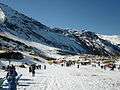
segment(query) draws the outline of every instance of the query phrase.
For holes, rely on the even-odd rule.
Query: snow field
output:
[[[28,66],[25,68],[16,67],[18,74],[22,74],[22,76],[20,80],[19,79],[18,90],[120,90],[120,71],[117,70],[113,71],[108,70],[110,69],[104,70],[97,66],[98,67],[93,67],[90,65],[84,66],[80,65],[80,68],[77,68],[77,65],[69,67],[62,66],[58,65],[52,65],[46,64],[41,63],[42,67],[42,69],[37,69],[36,71],[35,78],[34,76],[33,78],[31,73],[29,73]],[[0,70],[0,78],[3,77],[5,77],[7,72],[2,70]],[[48,66],[47,67],[47,69],[45,71],[43,68],[44,65]],[[7,88],[5,85],[4,88]]]

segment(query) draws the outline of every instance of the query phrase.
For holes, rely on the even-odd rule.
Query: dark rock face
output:
[[[18,52],[4,52],[6,53],[2,53],[0,54],[0,58],[9,59],[15,59],[19,60],[24,58],[22,54]]]

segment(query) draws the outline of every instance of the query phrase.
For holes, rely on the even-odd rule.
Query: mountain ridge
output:
[[[17,11],[12,9],[6,5],[2,4],[0,4],[1,13],[5,13],[2,15],[5,15],[4,20],[0,25],[0,33],[5,33],[5,36],[14,39],[18,38],[17,40],[30,46],[37,48],[38,50],[43,52],[47,54],[48,56],[53,57],[56,55],[51,56],[54,52],[54,54],[63,54],[69,53],[70,54],[84,54],[103,55],[107,56],[114,55],[120,55],[120,49],[117,45],[113,44],[107,40],[106,40],[93,32],[87,31],[80,31],[82,32],[76,31],[72,31],[68,29],[54,28],[52,28],[48,27],[41,23],[20,13]],[[50,53],[52,54],[50,56],[49,52]],[[35,46],[35,44],[37,45],[39,46]],[[14,37],[16,38],[13,38]],[[50,48],[52,49],[49,49]]]

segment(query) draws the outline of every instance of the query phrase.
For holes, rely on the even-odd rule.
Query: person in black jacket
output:
[[[29,70],[29,72],[32,72],[32,67],[30,65]]]
[[[34,63],[33,65],[31,65],[32,76],[35,76],[35,72],[36,66]]]

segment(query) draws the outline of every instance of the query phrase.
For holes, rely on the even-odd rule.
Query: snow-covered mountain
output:
[[[19,13],[16,11],[5,5],[1,4],[0,5],[0,6],[2,10],[5,15],[5,19],[4,23],[0,25],[1,30],[0,31],[2,32],[6,32],[13,35],[18,37],[18,38],[26,40],[35,42],[55,47],[68,50],[75,52],[86,51],[81,47],[80,46],[75,40],[74,40],[62,34],[53,32],[50,28],[44,25],[39,22],[35,21],[35,20],[24,15]]]
[[[119,46],[120,48],[120,36],[118,35],[110,35],[112,36],[108,35],[99,35],[100,38],[107,40],[114,44]]]
[[[7,42],[6,46],[7,45],[11,46],[10,45],[15,49],[15,47],[20,47],[22,46],[17,43],[19,42],[22,43],[24,49],[25,51],[25,46],[32,47],[32,49],[36,51],[43,55],[56,58],[62,55],[71,54],[78,54],[85,53],[99,55],[107,55],[105,56],[114,55],[119,55],[120,53],[120,48],[116,45],[115,45],[108,41],[103,39],[94,33],[89,31],[80,32],[78,31],[74,31],[57,28],[51,28],[46,26],[39,22],[20,13],[15,10],[14,10],[6,5],[2,4],[0,4],[0,41],[1,45],[5,44]],[[6,39],[3,39],[3,36],[7,38],[8,40],[8,37],[10,41],[6,41]],[[17,48],[16,50],[22,50],[18,48]],[[12,44],[15,43],[14,45]],[[16,42],[17,40],[18,42]]]

